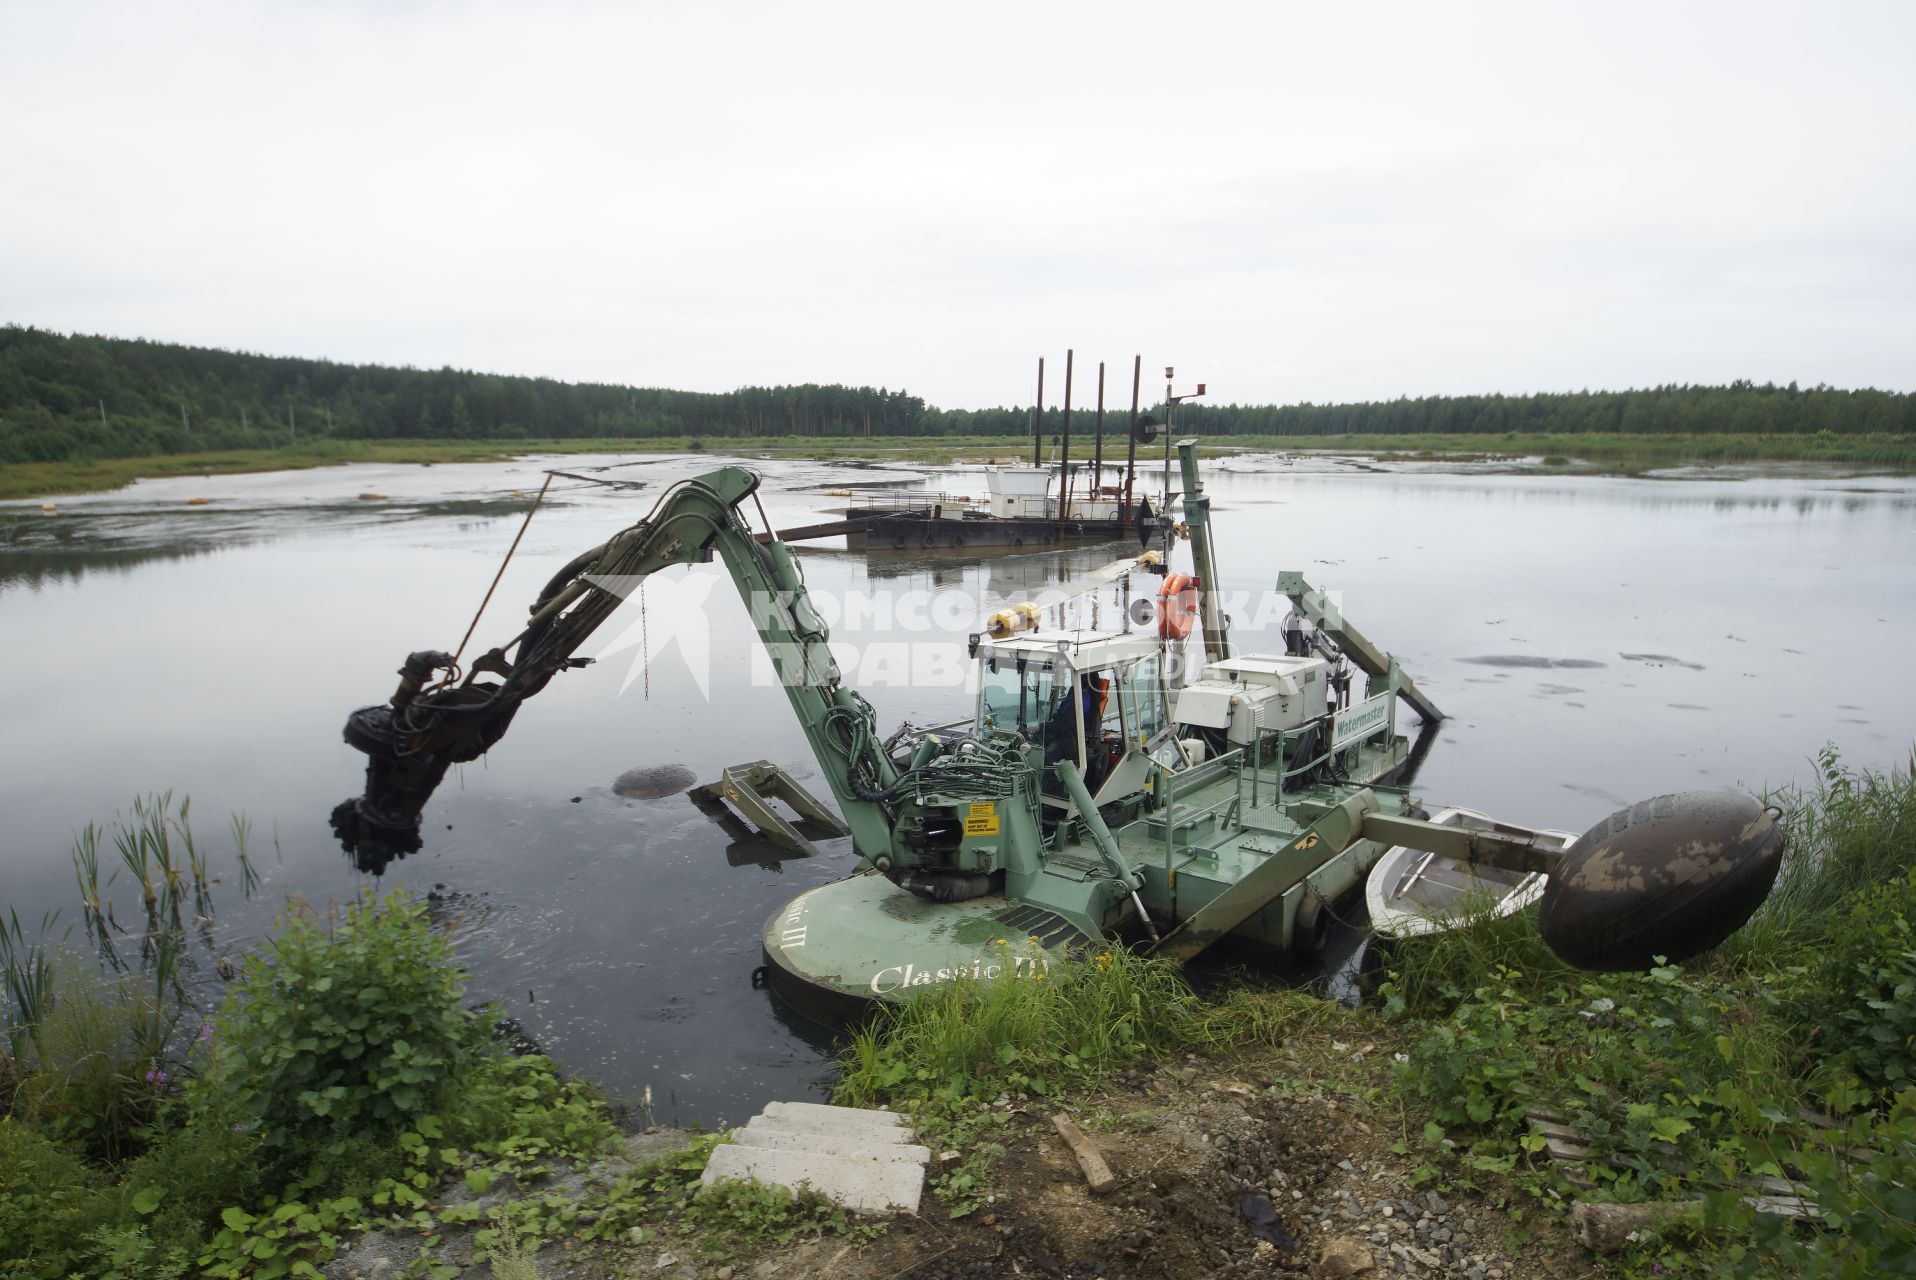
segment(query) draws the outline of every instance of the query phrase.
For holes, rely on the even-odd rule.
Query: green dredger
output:
[[[742,594],[862,861],[854,875],[798,894],[766,923],[762,944],[773,985],[802,1010],[832,1018],[939,983],[1035,975],[1066,949],[1123,938],[1181,963],[1225,939],[1253,950],[1321,950],[1335,903],[1353,893],[1383,849],[1401,844],[1468,861],[1549,875],[1539,927],[1565,960],[1589,968],[1634,968],[1707,950],[1739,926],[1769,892],[1783,853],[1775,812],[1739,792],[1699,792],[1659,797],[1616,813],[1559,854],[1520,829],[1477,830],[1429,823],[1399,781],[1412,754],[1396,717],[1402,701],[1430,725],[1442,716],[1397,664],[1350,625],[1297,573],[1276,580],[1302,620],[1271,655],[1237,654],[1213,592],[1216,556],[1192,443],[1179,445],[1192,573],[1165,573],[1154,613],[1119,631],[1028,631],[971,638],[979,691],[973,715],[953,724],[880,735],[872,706],[842,682],[794,552],[769,529],[757,534],[742,513],[760,483],[754,472],[727,466],[672,486],[645,518],[562,567],[539,596],[525,630],[454,680],[448,654],[413,653],[390,702],[351,715],[345,739],[369,757],[366,793],[334,810],[334,829],[364,867],[418,848],[419,811],[450,764],[476,758],[498,741],[520,704],[558,672],[640,578],[671,565],[721,559]],[[1183,659],[1192,627],[1201,627],[1205,661],[1190,679]],[[727,770],[726,793],[751,798]]]

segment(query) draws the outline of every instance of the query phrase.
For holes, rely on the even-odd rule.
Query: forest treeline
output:
[[[431,370],[261,355],[156,342],[72,335],[9,324],[0,329],[0,462],[63,462],[282,445],[316,438],[430,440],[772,436],[1020,436],[1032,430],[1030,406],[942,410],[901,389],[809,384],[706,393],[479,373],[448,368]],[[1437,397],[1336,405],[1219,405],[1188,401],[1176,411],[1180,434],[1276,436],[1551,433],[1883,435],[1916,432],[1916,394],[1739,382],[1726,386],[1668,386],[1641,390]],[[1074,407],[1074,435],[1091,429],[1089,408]],[[1128,417],[1128,405],[1107,416],[1107,430],[1117,430]],[[1048,434],[1062,425],[1055,403],[1044,411]]]

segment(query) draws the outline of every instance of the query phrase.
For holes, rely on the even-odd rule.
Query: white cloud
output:
[[[1901,3],[1383,6],[900,5],[72,4],[1,9],[0,320],[316,356],[714,389],[754,382],[838,380],[908,387],[943,405],[987,405],[1027,399],[1035,354],[1176,365],[1223,400],[1266,401],[1763,378],[1916,386],[1916,90],[1904,68],[1916,11]]]

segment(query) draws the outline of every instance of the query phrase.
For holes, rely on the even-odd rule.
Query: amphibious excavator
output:
[[[1618,811],[1568,846],[1503,823],[1484,829],[1428,822],[1404,783],[1415,756],[1398,714],[1407,705],[1429,729],[1443,714],[1409,676],[1298,573],[1275,578],[1294,610],[1274,653],[1238,653],[1219,602],[1214,539],[1193,445],[1181,443],[1183,522],[1161,514],[1165,554],[1140,563],[1162,580],[1118,629],[1044,630],[1029,609],[967,638],[978,676],[972,713],[950,724],[882,733],[872,706],[843,680],[795,554],[765,522],[753,471],[727,465],[672,486],[644,518],[559,568],[533,603],[525,628],[460,671],[447,653],[412,653],[388,702],[352,713],[344,738],[368,757],[365,793],[334,810],[334,827],[348,851],[369,870],[419,847],[419,813],[448,768],[492,749],[524,702],[560,672],[587,663],[574,655],[644,575],[717,557],[741,594],[860,860],[853,875],[800,893],[765,922],[762,941],[772,985],[804,1010],[829,1019],[939,983],[1037,975],[1070,950],[1127,942],[1182,963],[1222,942],[1254,953],[1321,949],[1336,904],[1360,891],[1365,872],[1387,847],[1408,846],[1467,862],[1548,875],[1538,927],[1556,953],[1581,968],[1630,969],[1700,953],[1734,932],[1769,892],[1783,852],[1777,812],[1741,792],[1664,795]],[[1190,572],[1172,571],[1175,529],[1189,542]]]

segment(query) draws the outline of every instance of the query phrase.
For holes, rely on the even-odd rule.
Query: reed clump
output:
[[[1816,756],[1817,776],[1813,787],[1779,792],[1770,798],[1783,808],[1787,853],[1770,896],[1748,924],[1724,944],[1723,957],[1733,964],[1758,969],[1774,965],[1780,958],[1823,949],[1844,926],[1844,904],[1858,894],[1900,877],[1916,864],[1916,751],[1903,767],[1881,772],[1845,766],[1835,748],[1826,747]]]
[[[193,1010],[192,978],[197,968],[188,929],[210,942],[217,879],[191,827],[191,800],[163,792],[135,797],[129,814],[107,824],[89,823],[76,835],[71,854],[81,925],[98,963],[90,963],[71,950],[73,928],[58,929],[58,912],[48,913],[31,934],[13,912],[0,925],[0,1024],[4,1027],[5,1061],[0,1073],[0,1103],[92,1158],[112,1162],[135,1154],[177,1074],[169,1065],[178,1056],[176,1040]],[[236,852],[243,870],[248,867],[243,825],[236,825]],[[135,903],[122,924],[114,890],[125,879],[118,898]]]

